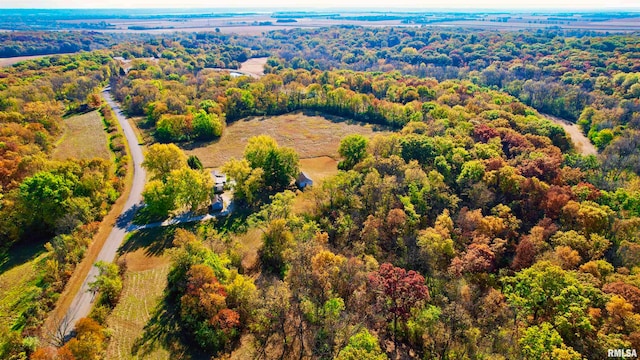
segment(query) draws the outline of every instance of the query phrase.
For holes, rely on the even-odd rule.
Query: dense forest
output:
[[[196,80],[191,103],[200,104],[198,113],[226,114],[227,122],[256,114],[275,114],[305,107],[397,128],[399,132],[371,140],[346,138],[341,146],[343,172],[312,191],[314,209],[301,215],[292,210],[293,193],[279,193],[263,206],[254,220],[264,232],[261,253],[260,291],[251,291],[251,299],[228,299],[209,313],[186,307],[198,293],[191,282],[209,278],[221,294],[234,288],[217,259],[204,269],[198,260],[174,265],[184,274],[178,278],[171,274],[169,297],[175,299],[184,323],[183,332],[195,334],[194,343],[207,351],[226,351],[244,330],[254,334],[259,351],[282,351],[283,357],[357,358],[364,340],[382,344],[390,354],[414,352],[425,358],[471,358],[502,355],[506,358],[573,358],[605,356],[610,347],[635,347],[632,296],[639,292],[629,272],[635,265],[634,241],[639,231],[640,193],[633,169],[611,186],[598,186],[609,181],[595,158],[574,153],[561,127],[539,118],[534,110],[508,95],[464,81],[443,81],[401,76],[397,73],[374,74],[345,71],[328,72],[285,69],[256,81],[205,70]],[[276,148],[268,139],[257,139],[246,147],[246,163],[233,161],[224,170],[235,179],[238,198],[252,208],[264,204],[266,185],[278,183],[266,176],[274,173],[270,163],[255,158],[256,149]],[[125,84],[116,91],[132,112],[136,109],[127,99],[136,99]],[[205,325],[204,319],[220,317],[222,312],[236,320]],[[156,110],[164,92],[160,91],[148,100]],[[156,123],[158,133],[166,120],[180,115],[164,115]],[[174,242],[189,251],[190,247],[179,233]],[[130,70],[129,78],[148,78],[142,71]],[[167,94],[176,96],[176,88],[162,82]],[[188,133],[183,124],[172,129],[178,135]],[[227,265],[229,269],[242,272],[250,270]],[[384,356],[377,344],[371,351]],[[552,345],[539,345],[539,336]],[[241,305],[254,300],[252,308]]]
[[[68,32],[60,31],[58,32],[4,32],[0,33],[0,58],[9,57],[41,55],[72,53],[83,51],[89,51],[106,48],[126,39],[130,41],[137,37],[144,38],[144,35],[139,35],[105,34],[97,32]]]
[[[505,91],[542,113],[554,115],[572,122],[578,122],[589,139],[612,160],[603,162],[612,169],[619,167],[637,167],[638,152],[634,150],[639,125],[640,67],[637,37],[617,35],[607,36],[581,31],[491,32],[477,32],[467,31],[451,32],[410,28],[367,28],[342,26],[328,29],[298,29],[268,33],[265,38],[256,37],[254,42],[235,36],[195,34],[170,42],[141,45],[136,52],[148,56],[163,53],[167,44],[173,47],[161,56],[176,60],[169,63],[179,68],[172,80],[178,80],[177,76],[186,76],[185,81],[201,69],[212,67],[236,68],[247,57],[271,56],[265,70],[276,73],[283,69],[328,70],[344,70],[384,72],[396,71],[400,74],[434,78],[441,81],[448,79],[467,79],[475,84]],[[413,101],[410,91],[408,96],[400,101],[404,103]],[[159,78],[160,74],[146,75],[149,80]],[[619,152],[625,154],[626,162],[618,157]],[[379,93],[376,97],[381,98],[388,95]],[[145,109],[136,109],[139,114]],[[166,76],[171,69],[165,69]]]
[[[232,181],[237,212],[226,221],[169,230],[156,241],[170,243],[171,264],[158,314],[164,314],[163,345],[178,357],[353,359],[419,358],[424,359],[591,359],[607,357],[607,349],[640,349],[640,242],[640,121],[640,60],[638,36],[608,36],[579,32],[452,32],[429,29],[336,27],[270,32],[261,37],[212,34],[184,34],[117,44],[108,50],[24,62],[2,71],[0,82],[0,145],[3,177],[0,213],[2,245],[49,237],[50,286],[45,291],[57,293],[91,237],[91,231],[123,186],[112,174],[126,171],[121,157],[117,168],[103,161],[54,162],[47,157],[65,114],[102,106],[96,91],[106,83],[129,116],[143,117],[140,126],[154,135],[143,163],[151,176],[143,194],[148,215],[161,219],[177,213],[203,211],[211,201],[212,183],[195,158],[189,158],[176,146],[218,139],[232,123],[253,116],[270,116],[308,109],[379,126],[389,132],[369,139],[357,134],[344,137],[338,150],[341,157],[337,173],[301,194],[290,186],[300,169],[298,154],[265,135],[249,139],[242,159],[232,159],[221,168]],[[76,337],[58,348],[32,342],[46,308],[33,310],[11,332],[0,353],[12,358],[101,358],[110,339],[105,320],[118,301],[127,264],[99,264],[98,303],[90,317],[76,324]],[[564,129],[539,115],[547,112],[578,123],[601,153],[587,157],[576,151]],[[269,56],[263,77],[235,76],[215,68],[238,68],[247,58]],[[256,265],[242,260],[240,239],[250,233],[260,234]],[[159,321],[146,325],[142,340],[159,332]],[[102,109],[108,124],[109,108]]]

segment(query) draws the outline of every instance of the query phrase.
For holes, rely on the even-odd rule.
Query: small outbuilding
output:
[[[301,190],[303,190],[313,185],[313,180],[309,177],[303,172],[300,172],[295,182],[296,186]]]
[[[211,206],[211,211],[218,212],[218,211],[222,211],[224,208],[224,203],[223,199],[221,195],[215,194],[212,200]]]
[[[224,187],[227,181],[227,179],[226,175],[216,170],[212,170],[214,171],[211,171],[211,175],[214,181],[214,192],[216,193],[220,193],[224,192]]]

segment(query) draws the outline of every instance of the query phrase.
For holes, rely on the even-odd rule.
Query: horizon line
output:
[[[448,8],[442,7],[419,8],[413,7],[398,7],[394,8],[382,7],[321,7],[323,6],[311,7],[308,6],[302,7],[291,6],[287,7],[270,7],[266,6],[250,7],[141,7],[123,8],[101,7],[35,7],[31,8],[11,7],[0,7],[0,11],[7,10],[24,10],[28,11],[49,10],[98,10],[102,11],[109,10],[123,11],[140,10],[161,10],[165,11],[172,10],[205,11],[217,11],[256,12],[254,11],[272,12],[294,10],[298,12],[339,11],[370,11],[391,13],[396,12],[447,12],[451,11],[456,12],[462,11],[469,12],[507,12],[522,11],[531,12],[548,11],[577,12],[575,13],[596,11],[599,12],[625,12],[640,13],[640,4],[633,7],[622,7],[618,6],[604,7],[588,7],[582,8],[560,7],[518,7],[508,8],[488,7],[484,8],[480,7],[452,7]]]

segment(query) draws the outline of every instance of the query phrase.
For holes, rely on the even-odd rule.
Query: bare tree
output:
[[[67,315],[61,318],[54,317],[50,327],[46,328],[44,332],[45,338],[44,340],[51,345],[57,347],[62,347],[68,339],[68,336],[72,333],[73,327],[72,319]]]

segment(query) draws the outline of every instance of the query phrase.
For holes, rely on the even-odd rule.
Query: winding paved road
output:
[[[146,173],[142,166],[143,158],[142,148],[138,142],[135,132],[123,114],[119,106],[111,97],[108,88],[102,91],[102,97],[113,110],[115,115],[123,130],[129,147],[134,166],[133,182],[130,193],[122,212],[115,224],[96,259],[96,261],[112,262],[115,258],[118,249],[127,233],[138,228],[130,225],[136,209],[141,206],[142,198],[141,194],[146,180]],[[74,298],[69,309],[60,325],[60,331],[68,336],[72,331],[77,320],[87,316],[91,309],[95,296],[89,289],[89,283],[94,282],[99,270],[93,265],[80,289]]]

